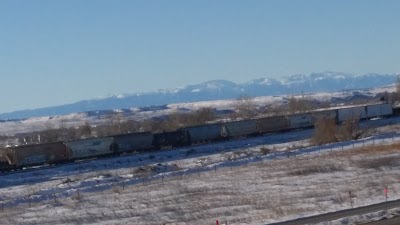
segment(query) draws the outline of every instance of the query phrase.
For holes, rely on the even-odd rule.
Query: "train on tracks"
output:
[[[14,147],[8,147],[0,149],[0,171],[8,171],[41,165],[51,165],[91,158],[97,158],[120,155],[126,153],[142,153],[152,151],[156,151],[168,147],[173,147],[188,146],[202,143],[218,141],[265,134],[313,127],[316,121],[320,119],[332,119],[341,124],[350,118],[355,118],[363,120],[380,117],[387,117],[392,116],[394,111],[391,104],[387,103],[340,107],[283,116],[267,117],[233,121],[221,122],[196,126],[185,127],[171,132],[163,132],[157,133],[145,132],[125,134],[107,137],[86,139],[62,142],[18,146]]]

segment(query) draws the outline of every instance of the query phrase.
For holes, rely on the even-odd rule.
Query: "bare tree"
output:
[[[125,121],[121,122],[120,127],[121,133],[124,134],[137,132],[141,131],[141,127],[140,123],[134,120],[127,120],[129,121]]]
[[[249,96],[245,94],[241,94],[237,99],[236,108],[237,113],[237,117],[243,118],[246,119],[253,118],[256,114],[257,116],[257,109],[256,105],[254,101],[254,97]]]
[[[392,103],[399,102],[400,100],[400,75],[397,75],[397,79],[395,85],[395,92],[389,93],[391,94],[387,94],[387,101]]]
[[[123,117],[122,113],[116,112],[114,112],[106,117],[106,124],[103,126],[99,126],[97,129],[98,132],[102,134],[102,136],[107,136],[121,134],[122,132],[121,126],[123,121]]]
[[[214,109],[208,108],[201,108],[193,112],[173,112],[166,116],[155,118],[145,120],[140,123],[141,129],[144,131],[158,132],[167,131],[173,131],[178,129],[182,127],[189,126],[205,124],[210,121],[214,120],[215,116]]]
[[[288,100],[288,112],[292,114],[298,112],[304,112],[309,111],[313,109],[317,108],[311,100],[307,99],[303,96],[302,96],[298,98],[294,96],[290,96],[292,97]]]
[[[85,137],[83,138],[88,137],[92,137],[92,128],[89,123],[89,122],[86,121],[83,125],[77,128],[76,133],[77,131],[77,133],[76,137],[77,136],[80,138]]]
[[[198,122],[197,123],[201,124],[205,124],[207,122],[211,121],[215,119],[215,116],[214,109],[208,107],[204,107],[197,110],[193,113],[194,120]]]
[[[397,75],[396,86],[396,92],[399,93],[400,93],[400,74]]]

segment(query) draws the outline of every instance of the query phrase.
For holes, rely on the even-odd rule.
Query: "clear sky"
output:
[[[23,109],[29,109],[63,104],[112,94],[144,92],[177,87],[217,79],[225,79],[237,82],[243,82],[262,77],[277,77],[300,73],[320,72],[328,70],[360,74],[371,72],[384,73],[400,73],[400,0],[378,0],[331,0],[278,0],[274,1],[238,0],[149,0],[138,1],[100,0],[0,0],[0,113]]]

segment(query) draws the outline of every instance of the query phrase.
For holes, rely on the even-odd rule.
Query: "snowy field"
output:
[[[400,198],[400,147],[399,118],[366,122],[362,125],[373,128],[373,136],[361,140],[311,147],[308,140],[313,130],[304,130],[198,146],[176,149],[167,149],[160,153],[151,153],[139,155],[128,155],[116,158],[98,160],[22,173],[0,176],[0,197],[2,201],[3,210],[0,214],[0,224],[124,224],[215,224],[215,219],[232,224],[264,224],[344,209],[386,201],[382,190],[387,186],[389,190],[389,200]],[[350,201],[349,190],[353,194]]]
[[[64,224],[139,224],[214,224],[217,219],[222,223],[237,224],[265,224],[386,201],[383,192],[386,185],[389,189],[389,200],[400,198],[400,124],[400,118],[395,118],[367,121],[361,124],[361,128],[369,128],[371,136],[365,139],[321,146],[311,146],[309,140],[313,130],[301,130],[288,133],[272,134],[257,137],[176,149],[166,149],[161,152],[154,152],[138,155],[127,155],[115,158],[87,161],[50,168],[46,167],[39,170],[0,176],[0,224]],[[4,122],[0,123],[0,129],[5,134],[11,134],[41,130],[60,126],[73,127],[83,125],[87,120],[92,125],[105,123],[106,118],[96,117],[88,117],[84,112],[62,116],[32,118],[24,120]],[[218,110],[233,109],[237,103],[235,99],[205,102],[173,104],[168,105],[167,109],[152,111],[134,111],[130,119],[146,119],[156,116],[160,116],[183,109],[195,110],[204,107],[212,107]],[[333,98],[345,98],[353,95],[352,91],[344,92],[307,94],[307,98],[329,101]],[[255,97],[254,102],[259,106],[284,103],[289,96]],[[362,94],[372,96],[385,91],[392,91],[393,87],[363,90]],[[334,221],[324,224],[354,224],[360,217]],[[350,201],[349,190],[353,194]],[[374,217],[366,214],[365,218]]]

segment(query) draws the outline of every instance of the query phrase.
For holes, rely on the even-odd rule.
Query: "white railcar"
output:
[[[83,158],[87,158],[99,156],[106,155],[114,153],[113,145],[114,141],[115,140],[111,137],[108,137],[104,138],[100,138],[88,139],[73,141],[66,142],[69,152],[69,158],[72,159]]]
[[[363,119],[367,118],[366,107],[364,106],[356,106],[358,107],[344,108],[338,109],[338,122],[343,122],[349,119]]]

